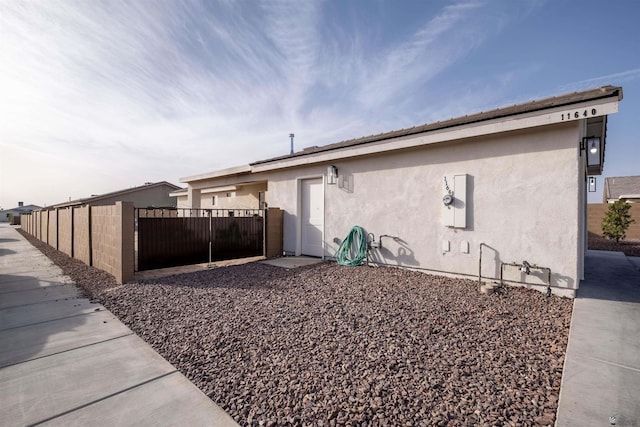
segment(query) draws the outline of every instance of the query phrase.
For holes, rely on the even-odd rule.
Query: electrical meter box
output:
[[[467,192],[467,174],[460,174],[456,175],[448,175],[444,177],[443,184],[443,191],[442,204],[444,225],[448,227],[459,228],[466,228]]]

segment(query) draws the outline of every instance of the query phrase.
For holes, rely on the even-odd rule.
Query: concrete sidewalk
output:
[[[627,426],[640,426],[640,274],[634,265],[635,259],[630,260],[620,252],[588,251],[585,263],[585,280],[581,282],[574,304],[572,321],[562,381],[556,426],[602,426],[606,425]]]
[[[102,306],[80,297],[79,291],[60,269],[22,237],[13,227],[0,222],[0,426],[51,425],[69,426],[78,425],[111,426],[237,426],[234,421],[186,378]]]

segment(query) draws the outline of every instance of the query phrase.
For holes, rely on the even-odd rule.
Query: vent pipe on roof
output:
[[[290,149],[290,154],[293,154],[294,152],[294,136],[296,136],[292,133],[290,133],[289,136],[291,140]]]

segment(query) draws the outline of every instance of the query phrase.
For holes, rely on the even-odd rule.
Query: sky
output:
[[[11,209],[21,202],[43,206],[165,180],[180,185],[179,178],[222,169],[289,153],[289,133],[294,133],[296,150],[418,125],[609,84],[622,86],[624,96],[618,113],[609,116],[604,174],[597,180],[597,193],[589,193],[589,202],[601,202],[603,176],[640,175],[640,25],[640,2],[633,0],[463,0],[459,1],[337,0],[332,1],[154,0],[50,0],[44,1],[0,0],[0,208]]]

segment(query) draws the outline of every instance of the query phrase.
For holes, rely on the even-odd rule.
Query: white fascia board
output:
[[[200,190],[201,195],[202,194],[221,193],[226,192],[237,191],[238,186],[234,185],[227,185],[229,186],[224,186],[208,188],[204,188]]]
[[[184,183],[190,183],[203,180],[223,177],[242,174],[251,173],[251,169],[250,165],[241,165],[243,166],[238,166],[220,170],[202,174],[181,178],[180,177],[179,182]]]
[[[430,131],[420,134],[399,136],[392,139],[353,146],[265,163],[253,165],[251,169],[254,173],[332,161],[348,158],[404,149],[462,139],[554,124],[574,121],[616,113],[618,109],[619,100],[608,98],[603,100],[592,100],[565,106],[519,114],[517,115],[461,125],[450,128]],[[575,118],[576,111],[580,117]],[[582,115],[586,110],[587,116]],[[592,114],[594,107],[596,112]]]

